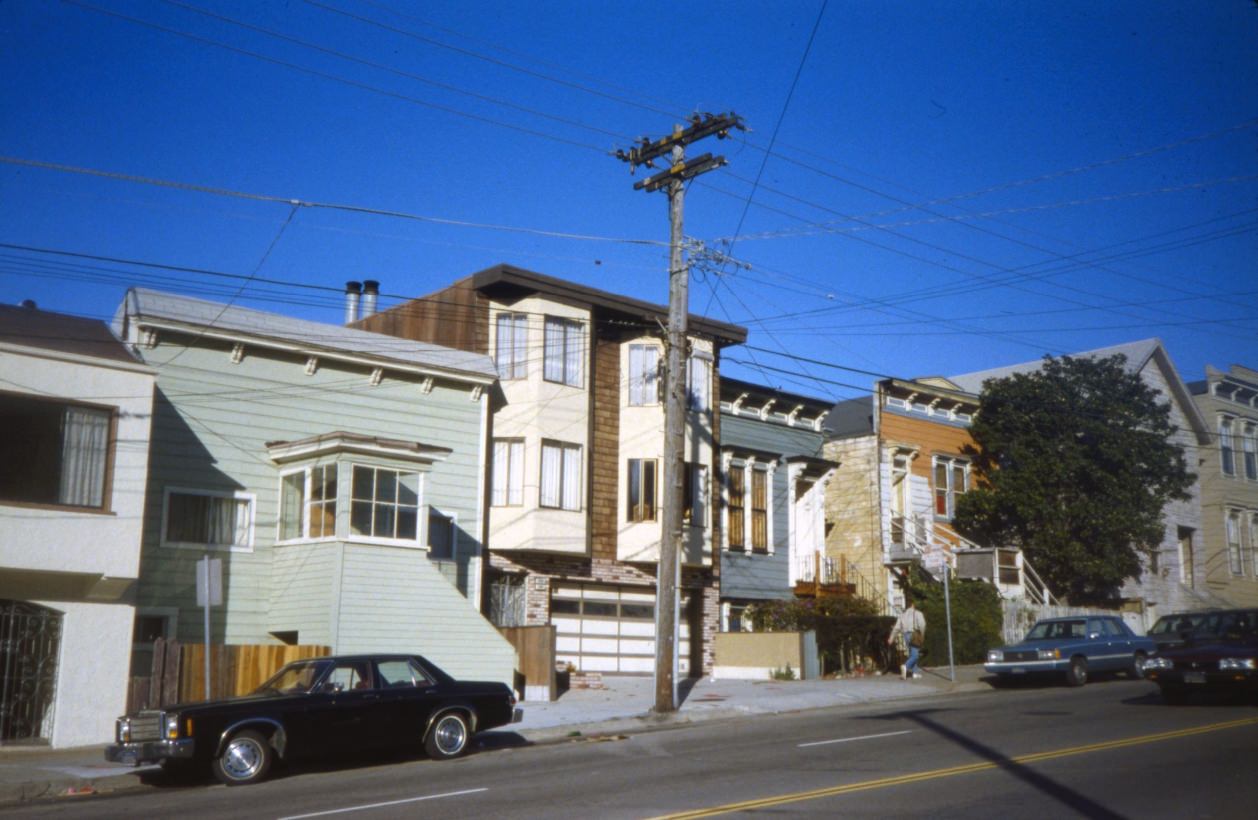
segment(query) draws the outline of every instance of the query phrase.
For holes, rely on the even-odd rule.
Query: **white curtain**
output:
[[[569,510],[576,510],[580,508],[581,447],[566,447],[563,451],[563,508]]]
[[[212,497],[208,500],[208,528],[206,542],[214,545],[245,546],[249,525],[249,503],[242,499]]]
[[[548,381],[564,383],[564,321],[548,318],[545,321],[544,354],[544,378]]]
[[[580,386],[582,382],[581,364],[582,354],[582,334],[579,325],[574,322],[569,322],[566,329],[564,359],[565,383],[574,386]]]
[[[629,404],[635,406],[658,404],[659,349],[653,345],[631,345],[629,353]]]
[[[691,357],[688,363],[688,407],[693,410],[700,411],[709,411],[710,362],[706,358]]]
[[[542,452],[540,505],[544,507],[561,507],[561,488],[562,450],[559,446],[543,443]]]
[[[510,468],[509,472],[508,503],[512,505],[519,505],[523,503],[524,463],[524,444],[520,441],[510,442],[509,451],[509,458]]]
[[[63,427],[59,500],[61,504],[97,507],[102,507],[110,421],[110,412],[85,408],[67,407],[64,414]]]
[[[510,465],[509,454],[511,443],[506,441],[494,441],[492,476],[491,505],[496,506],[502,506],[508,504],[508,473]]]

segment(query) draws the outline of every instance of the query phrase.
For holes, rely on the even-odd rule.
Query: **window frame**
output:
[[[345,541],[422,549],[426,547],[427,507],[425,503],[425,470],[409,469],[392,465],[350,460],[343,463],[348,467],[348,480],[347,495],[349,520]],[[416,530],[414,539],[354,532],[355,502],[372,504],[372,519],[374,532],[375,510],[376,505],[386,505],[391,503],[376,500],[377,483],[376,476],[381,471],[417,476],[415,512]],[[356,497],[354,491],[355,474],[360,468],[373,471],[372,489],[373,495],[371,500]],[[394,510],[394,531],[396,532],[398,519],[397,510],[401,506],[396,497],[392,503]]]
[[[543,439],[541,443],[541,454],[539,470],[538,506],[542,509],[547,509],[580,512],[583,508],[583,496],[581,480],[583,473],[583,449],[582,444],[549,439]],[[558,451],[558,468],[560,472],[558,479],[558,504],[548,504],[546,497],[547,475],[546,470],[547,460],[546,453],[548,449]],[[575,453],[575,476],[569,476],[572,465],[569,457],[571,453]],[[569,489],[577,498],[571,507],[568,503]]]
[[[56,397],[47,397],[12,391],[0,391],[0,398],[26,402],[56,408],[61,418],[61,432],[57,439],[58,458],[65,447],[64,421],[67,411],[74,409],[96,412],[105,416],[105,443],[101,454],[100,489],[100,504],[79,504],[54,501],[0,497],[0,506],[9,506],[102,514],[112,514],[113,484],[117,450],[119,407]],[[57,478],[61,482],[60,463]]]
[[[687,361],[686,405],[689,411],[701,413],[710,413],[713,408],[711,399],[712,389],[712,377],[714,366],[714,360],[706,355],[692,354]],[[701,385],[701,390],[696,390],[696,385]]]
[[[629,458],[626,462],[627,466],[626,483],[626,497],[627,503],[626,520],[629,524],[654,522],[659,520],[659,458]],[[638,467],[637,492],[640,497],[635,504],[634,498],[635,488],[634,469]],[[645,498],[644,486],[646,485],[648,471],[650,475],[650,498]],[[648,465],[650,470],[645,470]]]
[[[162,548],[193,550],[204,552],[233,552],[248,553],[254,550],[257,510],[257,494],[240,491],[211,490],[172,485],[164,487],[161,512],[159,544]],[[246,503],[247,515],[245,544],[227,544],[205,543],[171,540],[168,536],[169,525],[171,520],[170,505],[172,495],[186,495],[229,500]]]
[[[657,343],[644,342],[628,344],[627,383],[628,387],[627,396],[628,407],[642,407],[659,406],[663,398],[661,366],[663,360],[662,349]],[[654,366],[648,368],[644,361],[639,372],[634,367],[635,351],[644,352],[649,349],[654,357]],[[652,394],[649,399],[644,396],[649,385]],[[639,398],[635,402],[635,388]]]
[[[328,461],[282,470],[279,477],[279,490],[277,498],[276,533],[275,544],[290,544],[319,541],[336,540],[338,535],[337,516],[339,512],[341,468],[338,461]],[[300,509],[299,534],[295,536],[284,536],[286,511],[285,480],[296,475],[302,475]],[[332,528],[330,533],[326,532],[315,535],[310,532],[314,521],[313,510],[317,506],[332,508]],[[335,471],[334,492],[331,497],[314,498],[315,472],[319,471],[324,477],[321,483],[326,487],[326,473],[329,468]]]
[[[490,507],[520,507],[524,505],[524,478],[526,466],[525,441],[520,437],[504,437],[491,439]],[[506,464],[500,473],[499,464],[498,449],[500,445],[504,446],[507,457]],[[499,478],[505,480],[502,496],[506,500],[499,503]]]
[[[1223,475],[1231,477],[1236,477],[1234,435],[1233,426],[1235,418],[1231,416],[1221,415],[1218,422],[1219,440],[1220,467]]]
[[[970,462],[963,458],[951,455],[937,454],[932,456],[931,482],[932,498],[932,513],[936,520],[951,521],[955,516],[957,500],[968,491],[970,476]],[[939,484],[939,469],[944,468],[945,483],[942,488]],[[956,485],[956,477],[959,469],[961,477],[960,490]],[[939,511],[941,496],[944,502],[944,513]]]
[[[584,332],[583,323],[577,319],[560,316],[547,315],[544,319],[543,330],[543,379],[547,382],[579,388],[584,387]],[[552,378],[552,365],[556,363],[559,371],[558,378]],[[558,334],[557,344],[553,338],[552,334]],[[569,373],[570,363],[575,373]],[[557,362],[553,357],[557,355]]]
[[[1252,481],[1258,481],[1258,425],[1251,421],[1246,420],[1242,427],[1241,433],[1242,437],[1242,459],[1244,468],[1243,472],[1246,479]]]
[[[727,551],[748,552],[747,521],[747,494],[746,465],[742,463],[731,463],[726,474],[727,511],[726,544]]]
[[[494,313],[494,363],[498,378],[502,381],[514,381],[528,378],[528,314],[506,310]],[[510,331],[510,346],[504,346],[503,340],[504,323]]]
[[[1239,510],[1229,509],[1224,512],[1225,520],[1225,542],[1228,558],[1229,571],[1232,576],[1241,577],[1245,576],[1244,565],[1244,558],[1242,550],[1241,537],[1242,516]]]
[[[701,463],[685,462],[683,525],[699,529],[706,529],[708,525],[708,465]]]

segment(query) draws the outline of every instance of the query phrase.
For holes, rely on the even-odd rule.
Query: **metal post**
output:
[[[953,644],[953,636],[950,607],[950,589],[949,584],[950,568],[946,561],[943,568],[944,580],[944,594],[948,650],[950,673],[950,680],[955,683],[956,679]]]
[[[205,700],[210,700],[211,696],[210,678],[211,672],[210,647],[210,620],[211,598],[210,556],[207,552],[203,559],[205,567],[204,578],[204,656],[204,688]]]

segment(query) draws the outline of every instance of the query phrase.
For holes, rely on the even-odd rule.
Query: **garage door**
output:
[[[637,587],[590,584],[558,583],[552,585],[551,622],[556,628],[556,657],[558,661],[572,663],[578,670],[614,673],[649,674],[654,672],[655,633],[654,590]],[[679,665],[680,674],[688,676],[690,664],[690,626],[686,613],[691,612],[689,591],[681,591]]]

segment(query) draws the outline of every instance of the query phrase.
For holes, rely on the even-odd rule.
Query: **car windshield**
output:
[[[1173,615],[1160,618],[1149,630],[1149,635],[1176,634],[1190,632],[1202,622],[1204,616],[1200,614],[1193,614],[1189,615]]]
[[[1258,639],[1258,609],[1247,611],[1228,611],[1212,613],[1204,617],[1196,630],[1197,634],[1229,640],[1253,640]]]
[[[283,667],[279,672],[256,689],[254,694],[308,694],[315,684],[322,676],[328,665],[328,661],[317,661],[296,662]]]
[[[1027,635],[1025,640],[1037,640],[1086,637],[1086,622],[1082,620],[1066,620],[1064,621],[1045,621],[1036,623]]]

